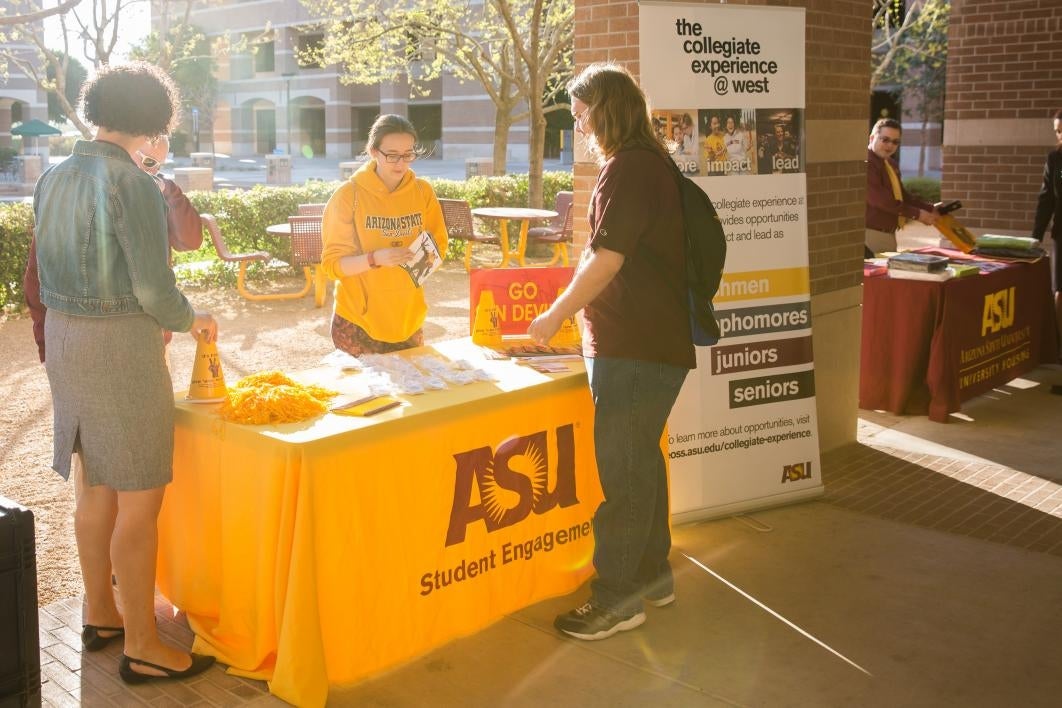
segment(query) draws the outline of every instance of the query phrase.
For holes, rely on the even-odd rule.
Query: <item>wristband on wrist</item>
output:
[[[381,267],[376,263],[374,255],[374,251],[369,251],[367,254],[367,262],[370,268],[375,269]]]

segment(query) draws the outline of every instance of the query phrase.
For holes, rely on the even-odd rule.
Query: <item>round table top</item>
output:
[[[266,232],[272,235],[279,235],[290,236],[291,232],[289,223],[285,222],[285,223],[274,224],[266,227]]]
[[[483,207],[471,209],[473,215],[489,218],[508,219],[546,219],[555,217],[559,214],[553,210],[542,209],[511,207]]]

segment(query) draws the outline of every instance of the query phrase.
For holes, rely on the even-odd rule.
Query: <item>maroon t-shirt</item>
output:
[[[683,221],[680,195],[673,170],[662,155],[641,147],[620,151],[608,160],[600,172],[590,205],[590,249],[603,248],[623,254],[625,258],[622,268],[605,288],[584,310],[586,326],[583,348],[585,356],[619,358],[658,362],[686,368],[696,368],[688,314]]]

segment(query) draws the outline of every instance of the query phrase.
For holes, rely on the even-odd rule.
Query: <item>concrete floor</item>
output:
[[[868,517],[822,503],[811,503],[755,514],[758,528],[734,519],[678,528],[675,537],[679,600],[670,608],[652,611],[643,627],[596,644],[562,640],[549,626],[555,613],[569,609],[569,600],[547,601],[508,618],[479,635],[455,642],[388,676],[331,694],[335,705],[366,706],[714,706],[1056,706],[1062,691],[1057,634],[1062,628],[1062,561],[1056,557]],[[819,641],[824,647],[688,561],[684,554],[696,559]]]
[[[507,618],[479,634],[452,643],[404,667],[357,686],[332,690],[330,704],[349,706],[988,706],[1057,706],[1062,704],[1062,646],[1062,470],[1058,427],[1062,420],[1062,397],[1049,394],[1050,383],[1062,382],[1062,368],[1043,366],[1028,377],[970,402],[950,424],[862,411],[861,444],[826,455],[823,464],[827,495],[820,501],[675,528],[672,561],[676,569],[678,602],[668,609],[647,608],[648,621],[640,628],[594,644],[563,639],[551,628],[553,617],[585,599],[587,591],[542,603]]]
[[[666,609],[647,608],[648,620],[642,627],[601,642],[586,643],[563,638],[552,629],[553,617],[586,599],[586,590],[535,605],[380,676],[352,686],[332,687],[329,706],[556,706],[564,708],[642,706],[1059,706],[1062,697],[1062,470],[1058,427],[1062,419],[1062,397],[1048,393],[1050,384],[1062,382],[1062,368],[1050,365],[970,402],[948,424],[861,410],[860,442],[822,456],[825,495],[818,501],[675,528],[672,561],[676,570],[678,602]],[[191,682],[126,687],[116,677],[119,646],[97,654],[79,654],[79,602],[71,598],[41,609],[43,697],[45,705],[284,705],[260,682],[228,676],[218,667]],[[187,645],[191,637],[186,625],[161,598],[158,607],[160,625],[170,640]]]

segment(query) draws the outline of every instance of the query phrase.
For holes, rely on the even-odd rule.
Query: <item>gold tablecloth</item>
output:
[[[353,682],[423,653],[454,638],[474,633],[501,617],[543,599],[572,592],[592,574],[592,514],[601,500],[593,453],[593,408],[581,363],[572,362],[570,373],[545,375],[509,362],[484,362],[500,379],[404,398],[410,404],[366,419],[329,414],[302,424],[246,426],[220,421],[214,405],[178,403],[173,483],[168,487],[160,519],[159,588],[187,617],[196,635],[194,650],[214,655],[238,674],[267,680],[274,695],[300,706],[324,705],[329,685]],[[356,393],[358,378],[323,369],[305,373],[300,379]],[[409,351],[409,355],[440,353],[451,358],[473,358],[477,351],[466,339]]]

